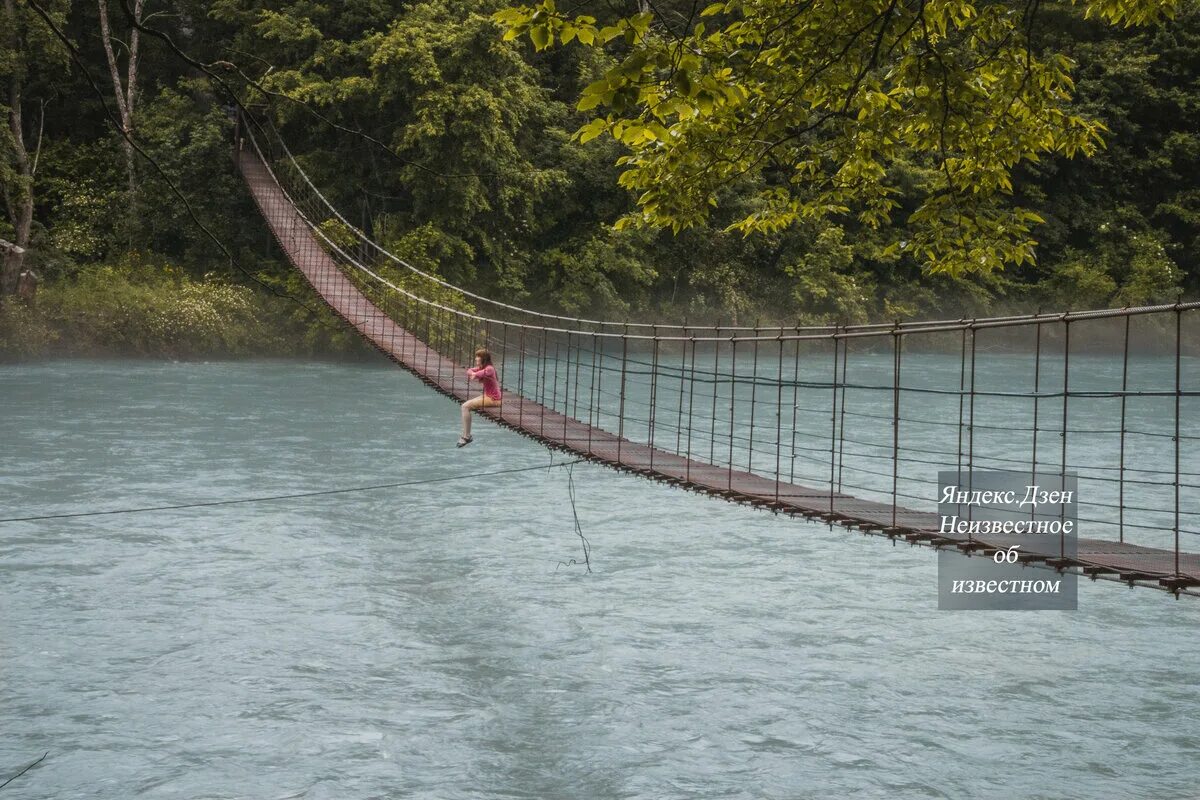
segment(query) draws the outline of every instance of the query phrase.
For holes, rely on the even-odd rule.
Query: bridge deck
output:
[[[741,502],[928,543],[990,549],[1005,548],[1013,539],[1003,536],[974,537],[975,545],[967,544],[967,535],[939,535],[937,514],[898,507],[893,522],[893,506],[823,489],[777,482],[772,478],[695,460],[626,439],[506,390],[502,406],[480,411],[497,422],[548,445],[605,464]],[[443,394],[462,402],[480,391],[470,386],[463,367],[441,356],[390,318],[354,285],[312,235],[299,214],[254,152],[241,150],[238,164],[257,204],[283,251],[329,306],[380,351]],[[1174,552],[1105,540],[1078,538],[1076,557],[1061,565],[1080,567],[1086,572],[1172,586],[1200,582],[1200,554],[1180,554],[1177,583]],[[1043,562],[1058,558],[1057,538],[1049,540],[1047,552],[1033,553],[1023,544],[1024,561]]]

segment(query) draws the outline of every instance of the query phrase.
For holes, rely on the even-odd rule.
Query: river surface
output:
[[[514,433],[477,420],[474,445],[456,450],[458,408],[387,363],[63,361],[0,368],[0,516],[5,518],[200,503],[398,483],[406,486],[246,503],[0,524],[0,783],[47,752],[43,762],[0,791],[11,798],[840,798],[1186,798],[1200,792],[1200,599],[1084,580],[1075,612],[938,612],[933,552],[725,503],[589,464],[502,473],[567,460]],[[591,548],[588,573],[574,514]]]

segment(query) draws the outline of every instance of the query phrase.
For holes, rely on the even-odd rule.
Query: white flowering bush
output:
[[[28,307],[23,303],[14,299],[7,298],[0,301],[0,360],[9,361],[37,357],[47,352],[58,338],[58,333],[37,309]]]
[[[233,284],[210,272],[198,281],[172,265],[150,265],[134,263],[87,268],[72,279],[42,286],[32,309],[13,302],[0,307],[0,358],[13,359],[53,355],[136,355],[177,357],[225,357],[251,355],[280,355],[306,350],[304,324],[293,315],[290,301],[248,286]]]

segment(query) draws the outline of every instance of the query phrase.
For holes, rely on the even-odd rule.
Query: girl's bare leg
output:
[[[484,407],[492,407],[501,405],[501,402],[489,398],[485,395],[480,395],[462,403],[462,437],[469,438],[471,434],[471,414],[472,410]]]
[[[471,434],[471,411],[480,405],[480,398],[476,397],[462,403],[462,434],[463,438],[469,438]]]

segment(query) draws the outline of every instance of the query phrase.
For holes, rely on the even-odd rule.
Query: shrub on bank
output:
[[[0,359],[15,360],[53,356],[143,356],[180,358],[296,355],[359,349],[358,345],[344,338],[312,337],[310,327],[329,328],[306,312],[298,319],[295,303],[257,288],[231,283],[211,274],[198,281],[174,266],[133,262],[85,268],[73,277],[41,287],[31,308],[11,298],[0,304]],[[318,302],[307,303],[324,316],[333,316]]]

